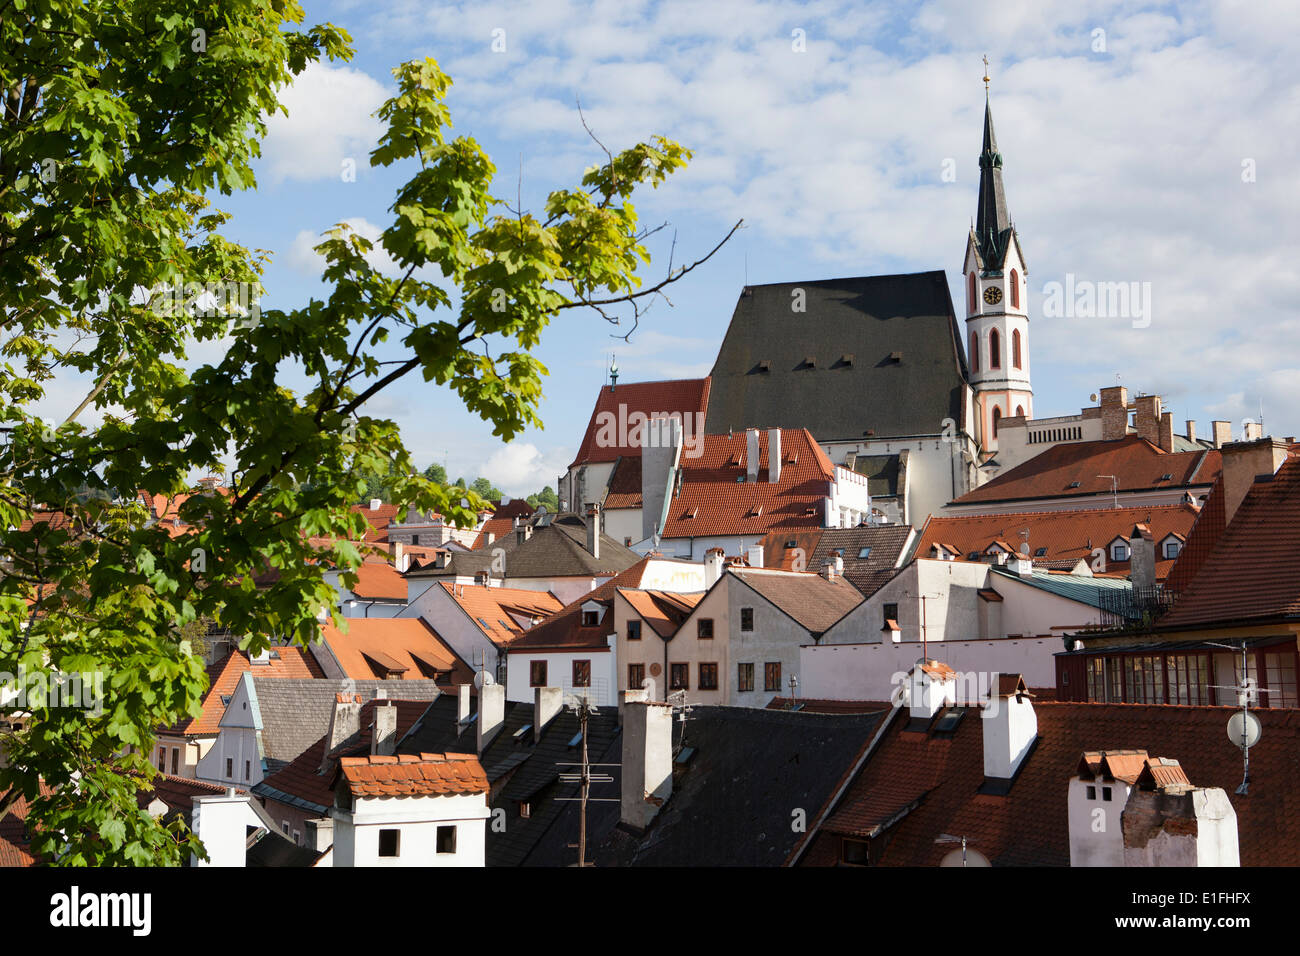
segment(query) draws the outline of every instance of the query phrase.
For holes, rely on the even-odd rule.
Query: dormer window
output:
[[[599,623],[599,613],[593,610],[584,610],[582,613],[582,627],[596,627]]]
[[[1121,562],[1129,560],[1131,552],[1128,542],[1124,539],[1120,538],[1111,543],[1110,549],[1111,561]]]

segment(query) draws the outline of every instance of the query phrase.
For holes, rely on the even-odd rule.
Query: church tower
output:
[[[1003,157],[998,150],[987,92],[989,78],[985,75],[986,96],[977,215],[968,238],[963,270],[966,308],[966,347],[981,446],[987,452],[996,451],[1000,421],[1011,416],[1033,416],[1029,358],[1026,269],[1016,231],[1008,216],[1002,177]]]

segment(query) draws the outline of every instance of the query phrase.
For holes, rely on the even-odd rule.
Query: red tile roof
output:
[[[1105,550],[1106,571],[1128,571],[1129,561],[1113,561],[1107,547],[1117,536],[1128,540],[1135,525],[1145,522],[1150,528],[1157,547],[1156,577],[1164,578],[1173,567],[1176,559],[1163,559],[1160,544],[1170,533],[1187,535],[1200,514],[1195,506],[1184,503],[1176,505],[1076,510],[1020,512],[988,515],[931,515],[923,527],[915,553],[920,557],[930,557],[933,546],[948,545],[956,549],[960,561],[975,551],[982,555],[997,541],[1014,555],[1025,542],[1035,566],[1068,569],[1083,559],[1091,564],[1095,547]],[[1047,552],[1041,556],[1036,553],[1044,547]]]
[[[219,724],[226,708],[222,698],[233,694],[244,672],[252,671],[258,676],[294,678],[324,678],[324,674],[314,657],[302,647],[291,645],[271,648],[272,657],[265,662],[254,665],[243,651],[235,650],[208,667],[209,688],[202,702],[202,711],[199,717],[186,719],[164,732],[179,735],[215,736],[220,730]]]
[[[1195,577],[1217,543],[1226,525],[1226,511],[1222,477],[1219,477],[1211,489],[1196,521],[1187,536],[1185,543],[1165,581],[1166,589],[1176,592],[1183,591]]]
[[[359,599],[382,600],[406,600],[408,593],[407,582],[394,566],[383,560],[373,560],[367,559],[356,570],[358,579],[351,592]]]
[[[586,431],[571,467],[583,464],[613,461],[621,456],[640,457],[642,448],[635,441],[639,430],[627,419],[635,413],[649,417],[663,417],[671,414],[690,415],[689,426],[693,434],[704,419],[694,417],[706,415],[710,388],[710,378],[621,384],[602,387]],[[612,431],[606,424],[613,421]]]
[[[535,651],[546,648],[607,647],[606,639],[609,632],[607,627],[587,628],[581,627],[581,606],[590,601],[609,602],[618,588],[639,588],[650,559],[645,556],[635,564],[611,578],[592,591],[576,599],[541,622],[511,644],[510,651]]]
[[[343,671],[343,676],[357,680],[380,679],[468,679],[473,673],[421,618],[347,618],[348,634],[343,634],[334,625],[326,624],[322,630],[323,640]]]
[[[636,612],[660,637],[667,638],[674,634],[678,628],[704,596],[704,593],[681,594],[657,590],[635,590],[620,587],[618,593],[624,597]]]
[[[345,780],[354,797],[424,796],[487,793],[489,786],[486,774],[476,756],[468,754],[422,754],[414,755],[341,757],[338,774]]]
[[[838,835],[860,836],[916,803],[896,825],[879,861],[883,865],[935,866],[953,847],[934,843],[942,833],[966,836],[971,846],[996,865],[1069,865],[1067,799],[1069,778],[1078,774],[1081,753],[1142,749],[1146,754],[1174,758],[1194,786],[1224,788],[1237,814],[1242,866],[1300,866],[1300,710],[1258,710],[1264,728],[1260,743],[1251,749],[1251,783],[1248,797],[1234,794],[1243,777],[1240,753],[1225,737],[1226,722],[1236,708],[1046,702],[1036,701],[1039,739],[1005,797],[976,792],[983,781],[983,721],[972,710],[949,737],[907,731],[907,713],[899,712],[860,774],[855,778],[800,862],[806,865],[834,865],[839,859]]]
[[[544,619],[560,611],[564,605],[548,591],[477,585],[461,585],[439,581],[439,585],[477,626],[498,646],[510,645],[528,631],[515,620],[516,617]]]
[[[1300,549],[1300,458],[1289,458],[1269,481],[1256,480],[1194,577],[1183,588],[1170,612],[1158,621],[1164,629],[1234,621],[1300,617],[1300,577],[1295,558]]]
[[[640,509],[643,503],[642,490],[642,459],[638,456],[626,456],[619,459],[610,477],[606,496],[603,507],[605,511],[621,509]]]
[[[954,504],[992,503],[1025,499],[1094,496],[1103,499],[1112,492],[1111,478],[1102,476],[1117,476],[1119,492],[1209,486],[1221,472],[1221,454],[1213,449],[1168,454],[1147,440],[1133,434],[1122,439],[1089,441],[1056,445],[955,500]],[[1172,475],[1169,480],[1161,480],[1164,474]]]
[[[488,537],[490,534],[494,543],[513,531],[514,518],[527,518],[533,515],[536,509],[529,505],[526,499],[516,498],[505,504],[497,505],[492,515],[481,527],[472,547],[473,550],[482,549],[488,542]]]
[[[30,809],[29,801],[20,795],[0,820],[0,867],[22,867],[35,865],[35,859],[30,850],[30,843],[26,831],[26,823]],[[41,781],[40,786],[40,795],[46,796],[53,792]]]
[[[364,504],[351,505],[351,511],[364,515],[371,528],[366,532],[365,541],[372,543],[387,543],[387,533],[389,524],[397,519],[399,509],[395,504],[381,503],[379,508],[375,510],[369,509],[369,501]]]
[[[682,486],[669,503],[662,537],[675,538],[726,535],[762,536],[773,530],[809,530],[823,527],[825,503],[835,476],[834,466],[806,429],[781,429],[781,472],[778,482],[768,482],[768,429],[759,433],[760,463],[757,481],[737,480],[746,478],[745,457],[748,439],[745,433],[703,436],[701,455],[693,458],[682,455]]]

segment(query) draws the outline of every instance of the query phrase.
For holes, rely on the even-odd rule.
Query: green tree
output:
[[[259,290],[264,257],[223,237],[224,216],[207,198],[255,186],[251,165],[280,89],[314,59],[351,57],[347,34],[329,25],[302,29],[303,11],[294,0],[29,0],[7,6],[0,18],[0,417],[0,671],[35,674],[91,672],[107,676],[102,712],[29,697],[25,728],[6,739],[0,809],[28,797],[33,851],[63,864],[177,864],[200,846],[179,824],[167,829],[137,808],[136,794],[157,773],[149,762],[155,729],[197,713],[207,678],[191,639],[195,621],[209,620],[245,638],[242,647],[255,654],[275,635],[304,642],[318,638],[317,612],[335,603],[315,541],[334,540],[327,558],[354,585],[366,519],[350,510],[373,476],[395,469],[391,500],[472,524],[481,498],[419,476],[393,422],[365,414],[367,401],[412,372],[451,390],[506,442],[535,424],[544,368],[531,353],[549,322],[567,309],[593,308],[610,321],[637,317],[651,297],[714,253],[644,286],[636,270],[650,259],[630,196],[640,186],[656,187],[690,155],[662,137],[605,156],[575,187],[551,191],[541,215],[508,206],[490,193],[494,166],[471,137],[449,137],[448,78],[431,58],[395,68],[397,92],[378,112],[386,130],[370,157],[371,165],[410,167],[379,243],[401,270],[396,278],[379,273],[366,260],[374,244],[339,225],[320,243],[327,294],[290,310],[258,310],[243,293]],[[190,497],[180,509],[188,530],[175,535],[153,522],[135,493],[177,494],[197,472],[226,471],[231,494]],[[82,373],[94,384],[66,421],[44,423],[34,409],[62,369]],[[222,359],[185,372],[185,345],[226,337]],[[296,368],[315,384],[294,393],[279,378]],[[261,590],[253,578],[269,567],[279,573]],[[456,294],[423,277],[432,268]],[[391,338],[403,357],[378,351]]]
[[[470,485],[470,489],[481,498],[495,502],[499,502],[502,496],[502,492],[494,487],[488,479],[483,477],[479,477]]]
[[[434,483],[445,486],[448,482],[447,472],[444,466],[437,463],[433,463],[423,472],[423,476]]]

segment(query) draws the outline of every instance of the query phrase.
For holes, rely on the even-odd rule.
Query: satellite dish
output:
[[[1030,557],[1030,548],[1027,542],[1023,542],[1019,547],[1019,552],[1022,556],[1026,557]]]
[[[1089,395],[1089,401],[1094,403],[1098,401],[1098,396],[1095,392]]]
[[[942,867],[991,868],[989,860],[982,854],[968,847],[964,852],[965,857],[963,861],[963,850],[959,848],[947,853],[939,865]]]
[[[1233,714],[1228,722],[1227,731],[1229,739],[1241,749],[1247,749],[1256,745],[1262,735],[1262,727],[1257,715],[1244,711]]]
[[[491,674],[485,671],[479,671],[474,676],[473,683],[476,688],[481,689],[486,686],[490,686],[496,683]]]

